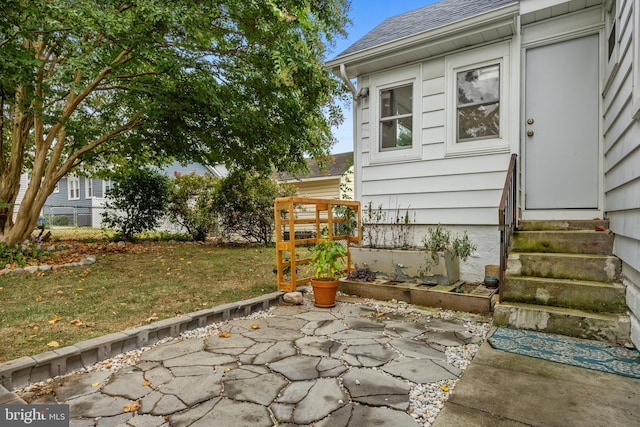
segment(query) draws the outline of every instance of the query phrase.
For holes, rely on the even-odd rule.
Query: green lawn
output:
[[[276,290],[275,253],[274,248],[234,247],[178,243],[147,243],[136,246],[136,252],[98,254],[96,264],[47,272],[0,275],[0,362],[52,350],[55,343],[61,347],[98,336],[124,330],[162,319],[256,296]]]

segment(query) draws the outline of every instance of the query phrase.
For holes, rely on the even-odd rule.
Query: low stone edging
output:
[[[39,382],[80,369],[89,367],[95,363],[138,348],[149,346],[165,338],[178,336],[186,331],[204,327],[217,322],[243,317],[282,303],[284,292],[279,291],[234,303],[230,303],[159,321],[135,328],[80,342],[73,345],[31,356],[26,356],[0,364],[0,404],[17,403],[25,403],[16,394],[9,391],[21,388],[30,383]]]
[[[52,265],[46,264],[22,267],[11,269],[5,268],[0,271],[0,275],[9,274],[32,273],[36,273],[40,271],[46,271],[57,270],[62,268],[66,268],[90,265],[96,263],[96,256],[90,255],[77,262],[74,262],[57,265]]]

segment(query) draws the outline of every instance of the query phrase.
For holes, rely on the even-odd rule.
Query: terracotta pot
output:
[[[333,281],[316,279],[312,278],[311,283],[314,293],[314,298],[315,300],[314,305],[321,308],[330,308],[335,306],[335,299],[338,287],[340,283],[338,280]]]

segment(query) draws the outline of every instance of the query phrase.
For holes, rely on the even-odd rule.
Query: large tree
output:
[[[304,164],[303,156],[326,153],[332,142],[330,127],[341,119],[338,104],[345,95],[344,87],[322,67],[327,45],[344,32],[350,0],[4,0],[0,10],[0,241],[16,244],[28,236],[35,226],[41,208],[59,180],[70,172],[98,174],[106,168],[139,164],[160,164],[170,159],[214,163],[223,162],[233,168],[248,168],[260,171],[289,169]],[[30,178],[14,224],[11,213],[17,197],[21,173],[28,171]]]

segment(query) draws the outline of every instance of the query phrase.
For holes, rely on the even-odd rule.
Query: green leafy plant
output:
[[[431,266],[439,262],[439,252],[450,252],[456,257],[464,261],[478,248],[470,239],[466,231],[459,235],[452,236],[451,231],[444,229],[440,224],[434,228],[428,228],[427,233],[423,240],[424,247],[427,252],[426,265],[426,270],[429,270]]]
[[[116,185],[108,192],[105,206],[107,210],[102,213],[104,226],[115,228],[120,236],[126,240],[133,241],[135,234],[154,229],[158,226],[166,211],[169,183],[169,179],[158,171],[146,168],[125,170],[115,179]]]
[[[314,269],[315,279],[326,280],[338,280],[342,275],[344,268],[344,258],[346,255],[346,247],[337,241],[328,239],[321,239],[312,249],[311,264]]]
[[[168,209],[169,219],[173,222],[184,227],[195,241],[204,241],[208,235],[213,234],[218,230],[218,216],[213,206],[219,187],[219,179],[211,175],[199,175],[195,173],[181,174],[176,171],[170,187],[168,202]]]
[[[275,180],[270,177],[244,171],[238,169],[222,180],[213,207],[220,216],[220,223],[223,235],[228,236],[238,235],[250,242],[265,245],[273,240],[274,228],[274,200],[279,197],[285,197],[295,194],[295,187],[288,185],[278,185]]]

